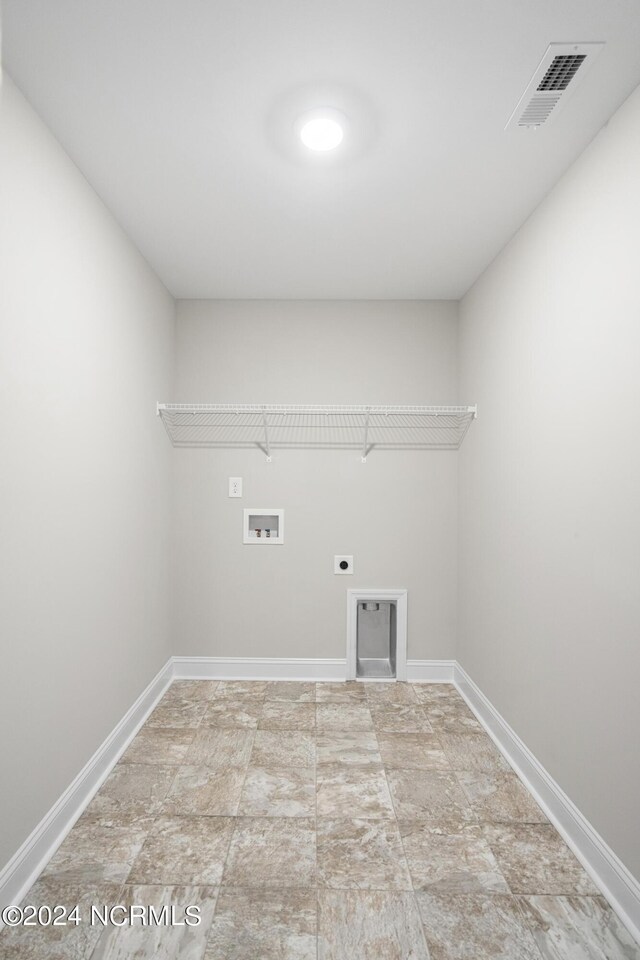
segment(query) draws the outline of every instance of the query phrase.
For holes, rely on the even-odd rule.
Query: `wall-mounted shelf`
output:
[[[177,447],[259,447],[271,459],[272,450],[279,448],[351,448],[360,450],[363,462],[372,449],[430,449],[457,450],[478,410],[475,406],[296,405],[266,404],[158,404],[157,409],[172,444]]]

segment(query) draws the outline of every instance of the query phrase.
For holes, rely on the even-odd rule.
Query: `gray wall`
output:
[[[447,658],[456,652],[463,665],[634,873],[640,874],[638,727],[640,515],[635,415],[639,406],[640,306],[637,253],[640,243],[640,92],[632,97],[461,303],[459,391],[455,303],[369,302],[181,302],[177,330],[177,388],[172,383],[174,303],[84,180],[10,82],[5,79],[0,106],[0,407],[3,417],[0,550],[3,669],[0,673],[0,728],[3,732],[0,864],[10,857],[170,655],[344,657],[347,587],[406,587],[409,591],[409,657]],[[374,452],[363,466],[356,451],[278,451],[269,465],[258,451],[172,450],[152,412],[156,399],[196,402],[218,401],[447,403],[479,401],[481,414],[459,453]],[[244,506],[286,508],[286,544],[269,550],[242,545],[241,520]],[[357,574],[350,579],[332,574],[333,553],[354,553]],[[244,499],[227,499],[227,477],[244,477]],[[460,465],[460,577],[457,573],[458,471]],[[173,592],[173,644],[169,632],[169,584]]]
[[[175,654],[215,656],[346,657],[346,589],[358,587],[409,589],[409,658],[452,658],[456,629],[457,454],[453,452],[373,452],[362,465],[359,451],[276,451],[270,464],[258,450],[229,451],[180,449],[175,451],[174,521]],[[457,402],[457,306],[450,302],[234,302],[182,301],[178,303],[176,378],[176,402],[233,402],[443,404]],[[242,510],[253,506],[285,508],[285,545],[266,548],[242,544]],[[355,576],[344,577],[333,574],[333,555],[343,553],[355,555]],[[227,477],[244,477],[244,499],[227,498]]]
[[[640,459],[637,423],[640,404],[640,91],[636,91],[463,300],[460,309],[461,395],[478,401],[480,414],[460,453],[460,630],[458,660],[635,875],[640,876],[640,754],[637,743],[640,726]]]
[[[171,392],[174,302],[54,139],[5,75],[0,97],[0,405],[2,420],[0,491],[0,606],[1,615],[0,726],[2,733],[2,788],[0,792],[0,865],[9,859],[170,655],[167,596],[170,449],[153,413],[156,399]]]

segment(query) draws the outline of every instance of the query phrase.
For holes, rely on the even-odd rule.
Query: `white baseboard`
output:
[[[169,685],[172,679],[172,665],[170,659],[138,698],[73,781],[0,873],[0,905],[19,904],[22,899],[82,813]]]
[[[439,683],[454,683],[455,660],[407,660],[407,681],[412,682]]]
[[[172,657],[174,678],[179,679],[275,680],[320,681],[344,681],[346,676],[346,659],[274,658],[231,657]]]
[[[173,672],[175,679],[287,680],[310,681],[345,681],[347,666],[347,659],[273,658],[262,658],[240,657],[235,658],[213,657],[172,657]],[[455,660],[408,660],[407,665],[407,679],[412,682],[453,682]]]
[[[640,884],[509,725],[459,664],[455,663],[454,672],[455,685],[514,770],[562,836],[632,935],[640,944]]]

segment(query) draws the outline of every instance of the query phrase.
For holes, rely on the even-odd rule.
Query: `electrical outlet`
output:
[[[229,477],[229,489],[228,496],[231,498],[242,498],[242,478],[236,477]]]
[[[337,555],[334,558],[334,574],[343,575],[353,575],[353,556]]]

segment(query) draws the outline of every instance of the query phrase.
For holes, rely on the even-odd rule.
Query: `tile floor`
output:
[[[451,685],[175,681],[25,899],[25,903],[79,905],[83,917],[92,903],[174,907],[180,921],[188,904],[200,907],[200,926],[79,926],[5,929],[0,936],[1,960],[368,960],[640,960],[639,949]]]

